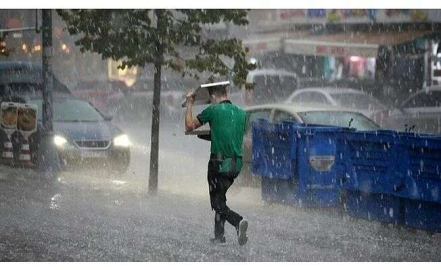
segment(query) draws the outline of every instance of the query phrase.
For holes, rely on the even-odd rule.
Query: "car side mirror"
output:
[[[113,117],[114,116],[108,115],[103,116],[104,120],[107,121],[112,121]]]

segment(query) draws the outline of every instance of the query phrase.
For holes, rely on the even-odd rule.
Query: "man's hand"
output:
[[[187,106],[189,105],[193,105],[194,101],[195,103],[195,98],[196,96],[194,92],[192,91],[188,93],[187,94],[186,96]]]
[[[187,107],[185,118],[185,127],[186,131],[191,131],[201,126],[201,125],[197,118],[193,118],[192,111],[193,104],[195,101],[195,94],[192,90],[192,92],[190,92],[186,95]]]

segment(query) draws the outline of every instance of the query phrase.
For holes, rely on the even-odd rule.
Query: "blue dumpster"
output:
[[[436,232],[441,232],[441,204],[433,202],[417,200],[403,199],[404,207],[404,223],[406,226],[418,229]]]
[[[253,173],[262,176],[262,200],[273,201],[291,204],[296,202],[304,206],[319,207],[335,207],[339,205],[340,189],[340,184],[343,173],[342,169],[338,135],[340,131],[349,129],[337,127],[299,124],[292,122],[284,122],[280,124],[271,124],[266,121],[258,121],[253,124]]]
[[[262,176],[262,200],[301,205],[312,207],[335,207],[343,204],[348,214],[361,218],[396,224],[403,224],[410,227],[439,232],[441,231],[441,137],[429,135],[384,130],[364,132],[358,132],[345,128],[298,124],[291,122],[285,122],[281,124],[271,124],[266,121],[259,121],[253,124],[253,169],[255,174]]]
[[[282,179],[292,179],[294,176],[294,168],[296,161],[296,143],[292,125],[285,125],[271,124],[267,121],[263,119],[253,122],[253,130],[252,143],[253,147],[252,154],[252,170],[254,174],[264,177]]]
[[[403,224],[403,212],[402,199],[396,196],[387,194],[367,193],[360,191],[347,190],[342,198],[344,210],[350,215],[359,218],[394,224]]]
[[[400,194],[404,199],[404,221],[405,225],[413,228],[437,232],[441,232],[441,137],[417,134],[404,134],[401,140],[402,152],[402,172],[405,177],[405,187]]]
[[[337,207],[340,203],[340,194],[341,188],[340,184],[344,174],[341,156],[340,138],[339,136],[342,131],[348,129],[337,127],[316,126],[314,127],[305,127],[300,129],[297,136],[298,142],[298,184],[297,197],[300,204],[313,207]]]
[[[401,144],[401,169],[402,173],[405,177],[404,188],[400,195],[405,198],[419,200],[441,203],[441,137],[436,137],[424,135],[415,135],[407,134],[400,140]]]
[[[344,132],[342,140],[343,142],[343,158],[345,166],[345,174],[343,178],[342,186],[345,191],[344,202],[345,210],[349,215],[365,219],[396,224],[403,224],[403,210],[400,199],[398,195],[404,187],[404,180],[403,176],[398,169],[399,165],[399,154],[398,133],[394,131],[382,131],[356,132]]]
[[[343,184],[343,187],[348,190],[361,191],[367,193],[390,194],[396,194],[403,188],[404,180],[401,174],[397,171],[399,154],[397,150],[397,144],[398,136],[397,132],[391,131],[371,131],[367,132],[345,132],[343,135],[343,142],[344,148],[343,153],[343,157],[346,168],[346,173]]]

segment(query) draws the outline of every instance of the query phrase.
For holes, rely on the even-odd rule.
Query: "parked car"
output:
[[[43,81],[42,66],[31,62],[2,61],[4,62],[0,62],[0,97],[10,96],[19,94],[22,95],[29,95],[39,93],[41,93],[43,88]],[[69,95],[71,94],[70,90],[53,75],[53,87],[54,93],[59,93]]]
[[[280,123],[283,121],[292,121],[300,123],[326,125],[345,127],[350,127],[360,131],[368,131],[381,129],[381,127],[365,116],[358,112],[347,110],[332,106],[321,105],[319,106],[306,106],[303,104],[269,104],[263,105],[253,106],[245,108],[247,116],[247,125],[243,143],[243,159],[244,165],[238,181],[242,185],[258,186],[261,182],[251,174],[252,151],[252,123],[258,119],[265,119],[272,123]]]
[[[63,168],[68,169],[79,165],[100,168],[104,167],[119,173],[124,173],[128,168],[130,161],[130,142],[128,137],[117,127],[110,122],[110,118],[103,116],[97,109],[87,102],[75,99],[68,88],[57,80],[54,75],[53,129],[56,134],[55,143],[58,148]],[[37,130],[29,139],[29,145],[31,152],[31,162],[35,163],[42,127],[41,123],[42,115],[42,97],[43,83],[41,66],[27,62],[0,62],[0,102],[7,101],[35,104],[38,108],[38,121]],[[21,137],[16,131],[13,135],[14,155],[18,158]],[[6,135],[0,132],[0,145],[3,145]]]
[[[247,74],[246,82],[254,85],[253,90],[248,90],[243,87],[242,90],[244,94],[245,106],[252,106],[256,105],[284,101],[298,86],[298,78],[297,74],[281,69],[261,69],[251,71]]]
[[[416,92],[403,102],[399,108],[388,110],[378,113],[377,118],[381,119],[381,124],[385,127],[402,131],[411,131],[420,133],[437,134],[441,134],[441,86],[434,86]]]
[[[86,167],[94,169],[103,169],[119,174],[125,173],[130,163],[130,141],[127,135],[122,132],[118,127],[111,123],[111,118],[106,118],[95,108],[89,103],[72,97],[68,95],[62,95],[58,94],[54,97],[53,104],[53,128],[55,135],[54,142],[58,150],[63,169],[67,170]],[[38,120],[37,131],[30,136],[29,141],[29,145],[31,152],[31,163],[36,163],[38,147],[41,135],[42,127],[42,100],[41,96],[14,96],[11,101],[32,104],[37,106],[37,112]],[[13,141],[15,157],[18,157],[21,141],[20,135],[17,131],[13,136]],[[1,132],[0,139],[0,145],[2,145],[6,135]]]
[[[342,88],[325,87],[321,88],[307,88],[295,90],[286,100],[285,103],[316,104],[341,107],[353,111],[358,111],[378,123],[379,119],[374,119],[377,112],[386,110],[388,108],[378,100],[370,95],[358,90],[347,88]]]

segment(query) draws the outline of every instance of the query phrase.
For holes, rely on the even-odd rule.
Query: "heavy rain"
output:
[[[134,262],[254,262],[441,261],[441,55],[441,9],[293,9],[207,10],[55,10],[0,9],[0,89],[1,111],[0,148],[0,262]],[[211,122],[193,130],[185,130],[189,103],[188,92],[198,90],[191,117],[200,123],[203,110],[213,105],[214,96],[204,84],[229,81],[226,87],[228,100],[246,113],[239,160],[243,166],[227,193],[227,205],[248,221],[247,243],[241,243],[241,228],[225,223],[225,243],[213,243],[215,214],[211,207],[207,168],[213,155]]]

